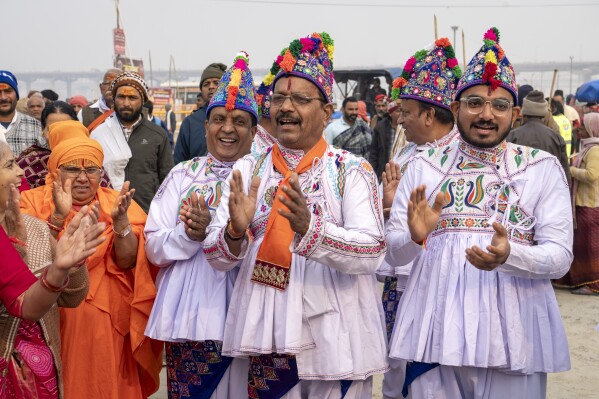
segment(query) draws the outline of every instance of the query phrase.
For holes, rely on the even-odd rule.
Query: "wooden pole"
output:
[[[148,50],[149,61],[150,73],[150,87],[153,87],[153,76],[152,63],[151,50]]]
[[[548,98],[550,99],[552,98],[555,87],[556,80],[558,72],[558,69],[554,69],[552,81],[550,92],[549,91]]]
[[[467,64],[466,61],[466,54],[465,37],[464,31],[462,28],[462,43],[463,61],[463,66],[465,70]]]
[[[438,38],[438,29],[437,18],[435,14],[434,16],[434,30],[435,40],[439,39]]]

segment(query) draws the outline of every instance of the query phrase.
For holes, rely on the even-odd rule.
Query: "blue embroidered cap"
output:
[[[392,90],[392,96],[394,100],[398,98],[415,100],[427,102],[449,110],[457,86],[458,80],[461,76],[461,70],[458,64],[453,47],[447,38],[440,38],[432,45],[418,52],[408,59],[403,69],[402,75],[394,80]]]
[[[234,59],[233,66],[226,71],[221,78],[218,86],[207,108],[207,116],[214,107],[224,107],[228,110],[238,109],[246,111],[253,115],[258,122],[259,116],[252,74],[249,68],[249,55],[244,51],[240,51]]]
[[[518,103],[517,88],[514,70],[499,43],[500,34],[497,28],[493,27],[486,32],[483,38],[484,44],[470,62],[458,84],[455,99],[458,100],[462,92],[468,88],[477,85],[489,85],[492,90],[502,87],[510,92],[513,96],[514,104]]]

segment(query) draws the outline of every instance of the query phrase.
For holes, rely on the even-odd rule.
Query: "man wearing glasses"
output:
[[[556,299],[550,281],[566,274],[572,260],[572,223],[570,199],[567,182],[558,160],[546,152],[505,142],[505,138],[518,114],[515,74],[499,43],[499,32],[493,27],[484,35],[484,45],[471,61],[459,82],[452,108],[461,137],[449,146],[431,149],[415,159],[403,175],[391,210],[387,240],[389,246],[386,260],[393,265],[401,265],[413,261],[413,268],[400,304],[390,346],[390,357],[403,360],[406,364],[404,391],[412,398],[425,398],[434,393],[435,398],[546,398],[547,373],[569,370],[570,366],[567,342]]]
[[[100,93],[101,95],[98,101],[88,106],[83,107],[78,114],[78,118],[88,129],[91,132],[108,117],[113,113],[114,101],[110,87],[112,83],[118,75],[122,73],[121,69],[110,68],[104,75],[102,80],[99,84]]]
[[[239,269],[226,320],[222,355],[250,358],[248,395],[253,398],[372,398],[372,376],[386,371],[386,341],[376,279],[374,273],[385,254],[384,227],[376,177],[370,165],[363,159],[327,144],[322,133],[332,113],[332,41],[326,32],[294,41],[278,60],[270,111],[274,122],[277,141],[270,150],[259,157],[245,157],[237,162],[222,197],[221,203],[207,231],[204,250],[209,263],[217,270]]]

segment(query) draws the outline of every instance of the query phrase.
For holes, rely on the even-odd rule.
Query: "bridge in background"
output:
[[[20,90],[23,96],[30,90],[52,89],[59,93],[61,98],[67,98],[76,94],[82,94],[91,99],[97,97],[99,93],[98,84],[102,78],[104,70],[96,70],[87,71],[67,72],[56,71],[52,72],[37,72],[21,73],[14,71],[19,81]],[[599,61],[591,62],[542,62],[514,64],[514,68],[518,76],[523,75],[527,77],[533,77],[538,74],[541,80],[541,85],[552,77],[553,70],[558,69],[561,80],[565,76],[570,79],[570,69],[572,73],[573,89],[599,75]],[[177,81],[199,81],[202,70],[195,69],[193,70],[178,70],[176,76],[172,72],[170,78],[173,85]],[[159,70],[152,72],[151,81],[148,68],[146,72],[146,81],[154,87],[169,81],[169,71]],[[256,68],[253,72],[255,78],[262,78],[269,70]],[[362,69],[375,68],[361,66],[354,69]],[[570,86],[562,81],[560,87]]]

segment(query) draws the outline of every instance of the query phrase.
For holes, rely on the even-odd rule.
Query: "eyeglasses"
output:
[[[75,167],[61,167],[60,169],[70,178],[75,178],[79,177],[82,172],[84,172],[88,178],[91,177],[98,177],[101,173],[101,168],[95,167],[91,167],[83,169]]]
[[[271,99],[271,105],[278,106],[282,106],[288,98],[291,102],[295,106],[304,106],[308,104],[312,101],[317,100],[326,103],[326,101],[319,97],[308,97],[304,95],[298,93],[294,93],[287,96],[280,94],[274,94]]]
[[[478,115],[483,111],[486,104],[489,103],[491,108],[491,112],[496,116],[502,116],[506,114],[510,109],[513,105],[513,103],[507,100],[501,98],[490,100],[485,100],[481,97],[469,97],[460,99],[460,101],[466,103],[467,109],[470,114]]]

